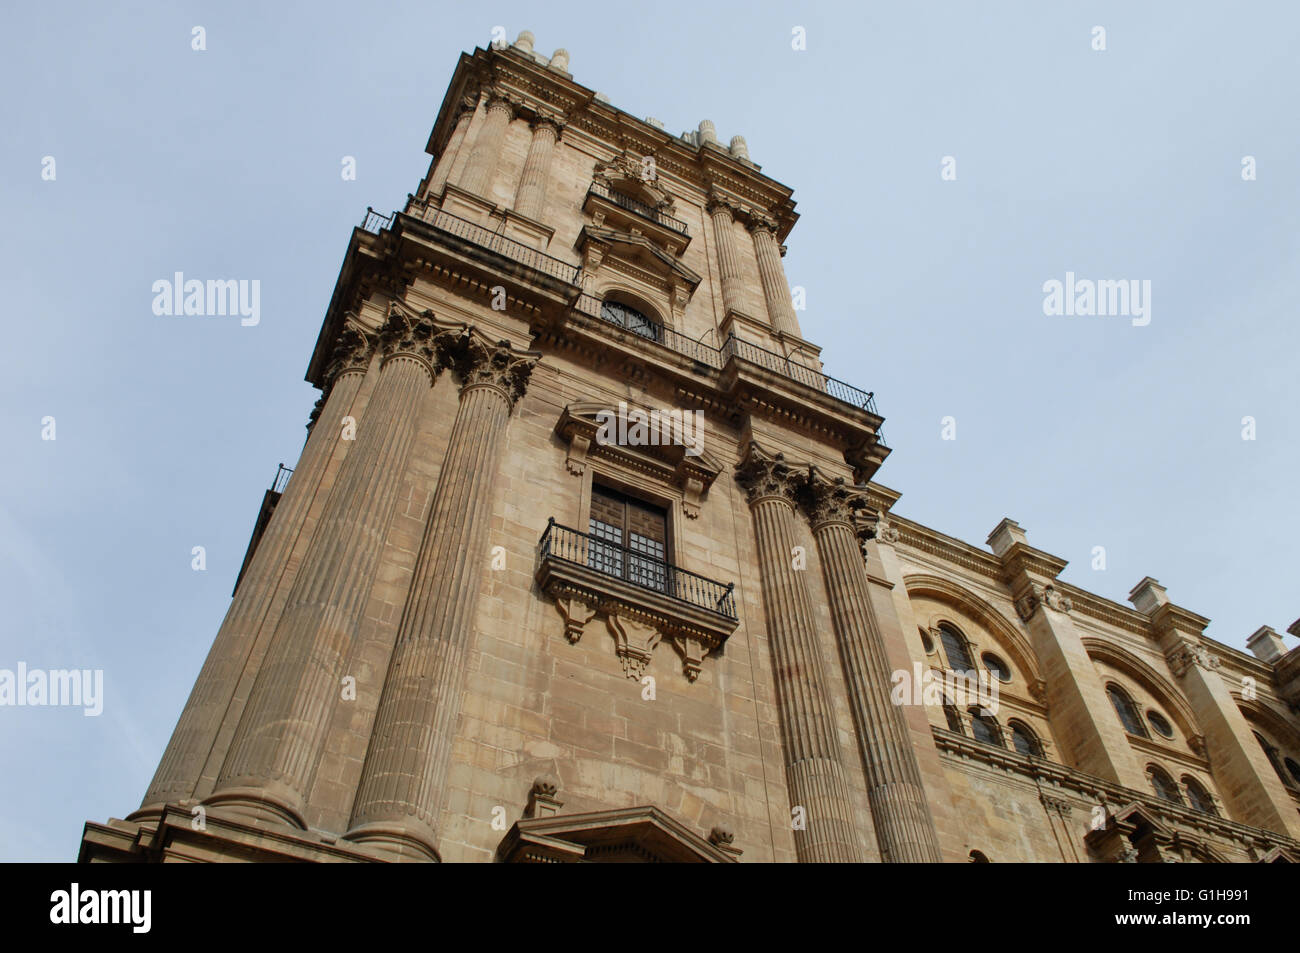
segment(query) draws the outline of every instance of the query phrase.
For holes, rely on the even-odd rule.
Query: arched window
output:
[[[964,734],[963,728],[960,716],[954,706],[950,705],[944,705],[943,708],[949,730],[959,734]]]
[[[1008,665],[998,656],[990,652],[986,652],[982,654],[981,659],[989,673],[1002,682],[1009,682],[1011,679],[1011,671]]]
[[[1217,816],[1217,812],[1213,805],[1213,801],[1207,790],[1194,778],[1190,776],[1184,776],[1181,780],[1191,806],[1196,811],[1207,814]]]
[[[971,720],[973,736],[976,740],[986,744],[1003,747],[1000,727],[992,716],[981,714],[981,709],[975,705],[968,709]]]
[[[1043,754],[1041,743],[1031,729],[1027,726],[1017,721],[1013,721],[1008,724],[1011,731],[1013,746],[1016,751],[1025,756],[1042,758]]]
[[[1296,786],[1284,769],[1277,749],[1267,741],[1257,732],[1253,732],[1254,735],[1283,784],[1289,787]]]
[[[1169,802],[1181,805],[1183,801],[1176,785],[1167,772],[1155,765],[1148,765],[1147,773],[1153,788],[1159,798]]]
[[[972,850],[969,854],[969,861],[973,863],[990,863],[990,861],[984,853],[978,850]]]
[[[939,625],[940,636],[950,670],[961,672],[971,671],[975,668],[968,650],[966,640],[957,630],[946,624]]]
[[[1131,734],[1141,737],[1147,737],[1136,708],[1126,692],[1114,684],[1109,684],[1105,689],[1125,730]]]
[[[662,326],[637,308],[622,302],[608,299],[601,304],[601,318],[612,324],[625,328],[651,340],[659,341],[662,337]]]
[[[1148,724],[1160,735],[1171,740],[1174,736],[1173,728],[1167,719],[1157,711],[1153,710],[1148,710],[1146,716]]]

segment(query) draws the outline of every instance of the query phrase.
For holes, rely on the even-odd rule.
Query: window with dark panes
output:
[[[961,672],[971,671],[975,668],[968,651],[966,642],[964,637],[954,629],[942,623],[939,627],[940,636],[947,658],[950,670]]]
[[[593,484],[588,534],[592,537],[589,549],[588,565],[602,572],[625,579],[644,588],[667,592],[666,537],[667,515],[664,509],[599,485]]]

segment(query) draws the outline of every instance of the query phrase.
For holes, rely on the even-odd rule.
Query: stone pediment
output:
[[[576,246],[583,256],[585,272],[595,272],[607,258],[619,259],[655,275],[668,286],[682,286],[692,294],[703,278],[684,264],[672,253],[641,231],[612,228],[599,224],[586,224],[577,238]]]
[[[608,429],[605,414],[619,415],[621,404],[631,416],[635,411],[645,415],[658,415],[660,435],[666,427],[663,409],[642,407],[622,401],[617,406],[605,402],[589,401],[566,405],[557,422],[555,432],[570,447],[566,464],[570,472],[577,475],[583,472],[587,458],[594,456],[610,459],[659,481],[682,489],[685,514],[692,519],[698,516],[698,505],[723,468],[703,447],[694,455],[681,443],[631,445],[603,440],[602,429]],[[674,411],[686,414],[694,411],[679,409]],[[695,430],[695,436],[702,438],[702,434]]]
[[[499,860],[508,863],[734,863],[741,851],[730,846],[728,838],[715,836],[712,841],[701,837],[656,807],[640,806],[625,809],[570,815],[556,815],[525,818],[517,822],[504,837],[497,851]]]

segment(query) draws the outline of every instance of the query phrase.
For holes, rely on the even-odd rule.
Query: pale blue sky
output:
[[[789,239],[788,278],[808,291],[804,333],[823,347],[828,372],[875,393],[894,452],[877,478],[904,493],[897,512],[980,546],[1003,515],[1018,519],[1034,545],[1071,561],[1062,578],[1119,601],[1143,575],[1157,576],[1177,603],[1214,619],[1208,634],[1238,648],[1261,623],[1282,630],[1300,614],[1297,574],[1297,333],[1294,321],[1300,158],[1295,132],[1300,10],[1294,3],[1234,3],[452,4],[424,1],[400,4],[64,4],[11,9],[0,45],[0,164],[6,363],[0,394],[6,465],[0,471],[0,667],[103,668],[106,711],[0,708],[0,859],[74,859],[83,821],[123,815],[136,807],[224,612],[262,492],[280,461],[295,462],[315,391],[301,379],[349,237],[367,207],[399,207],[428,166],[422,150],[459,52],[489,42],[493,26],[534,31],[539,52],[568,48],[574,77],[635,115],[659,117],[675,133],[712,118],[723,141],[741,133],[764,171],[794,188],[802,219]],[[236,319],[153,316],[151,282],[175,273],[261,280],[261,324],[247,329]],[[1082,277],[1150,279],[1153,320],[1142,329],[1121,318],[1043,316],[1041,284],[1069,270]],[[357,156],[357,181],[340,179],[341,156]],[[957,158],[957,182],[940,181],[942,156]],[[207,572],[190,570],[192,546],[207,547]],[[1242,156],[1257,157],[1258,181],[1241,181]],[[192,26],[206,27],[207,51],[190,50]],[[56,416],[57,440],[41,441],[40,419]],[[1107,28],[1107,51],[1091,50],[1092,26]],[[957,440],[939,439],[943,416],[957,418]],[[807,28],[807,51],[790,49],[793,26]],[[1257,418],[1258,440],[1240,439],[1244,415]],[[1107,547],[1107,570],[1089,568],[1095,545]],[[45,155],[56,157],[56,181],[40,180]]]

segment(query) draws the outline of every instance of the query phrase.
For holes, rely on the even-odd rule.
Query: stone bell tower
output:
[[[823,374],[818,347],[803,338],[783,267],[783,243],[797,220],[790,189],[763,174],[738,135],[723,145],[710,121],[681,136],[628,114],[573,79],[564,50],[543,58],[525,31],[512,46],[462,55],[429,138],[430,171],[399,212],[370,212],[353,232],[306,376],[321,392],[298,465],[251,548],[231,605],[141,804],[127,819],[86,825],[82,860],[730,861],[940,861],[940,834],[955,825],[926,714],[889,704],[890,671],[910,666],[894,584],[864,561],[864,546],[890,532],[882,503],[865,486],[887,455],[872,395]]]

